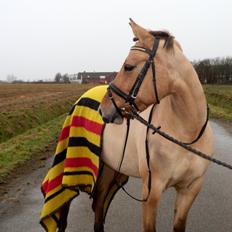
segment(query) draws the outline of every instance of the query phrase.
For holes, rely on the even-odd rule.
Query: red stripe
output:
[[[87,130],[92,132],[98,135],[101,135],[102,130],[103,126],[103,125],[96,122],[90,120],[83,117],[78,116],[74,116],[72,120],[71,126],[77,127],[79,126],[83,127]]]
[[[66,126],[68,127],[64,127],[61,132],[59,137],[59,141],[60,141],[68,137],[69,135],[70,130],[70,126]]]
[[[102,130],[103,126],[103,125],[85,118],[84,117],[74,116],[72,120],[71,126],[78,127],[84,127],[85,129],[98,135],[101,135]],[[68,138],[70,131],[70,126],[67,126],[62,129],[62,130],[59,137],[59,141],[61,141],[67,138]]]
[[[48,185],[48,180],[42,184],[41,189],[42,193],[45,194],[46,194]]]
[[[42,190],[44,193],[48,193],[49,192],[55,188],[62,184],[63,173],[61,174],[50,181],[46,181],[42,186]]]
[[[65,161],[64,166],[69,168],[76,167],[74,168],[81,167],[88,167],[93,170],[93,171],[96,177],[98,174],[98,167],[93,163],[92,163],[91,159],[87,158],[66,158]]]

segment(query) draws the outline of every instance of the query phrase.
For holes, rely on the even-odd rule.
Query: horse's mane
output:
[[[149,33],[155,37],[158,37],[165,40],[164,47],[165,48],[168,50],[173,49],[174,43],[174,36],[172,36],[169,32],[165,31],[149,31]],[[137,41],[138,41],[138,37],[137,39],[136,37],[132,40]]]
[[[168,49],[166,50],[173,49],[174,43],[174,36],[172,36],[169,32],[165,31],[150,31],[150,35],[151,34],[155,37],[160,37],[161,39],[165,39],[164,48]]]

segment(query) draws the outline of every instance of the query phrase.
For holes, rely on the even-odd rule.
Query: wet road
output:
[[[211,164],[207,172],[204,185],[190,212],[187,225],[187,232],[232,232],[232,171],[226,169],[213,164]],[[18,184],[12,188],[10,192],[6,194],[6,199],[0,203],[0,231],[5,232],[20,232],[24,231],[31,232],[38,232],[43,230],[38,223],[42,202],[42,196],[39,188],[39,184],[51,161],[50,159],[45,166],[34,172],[22,180],[15,180]],[[109,210],[105,226],[105,232],[131,231],[136,232],[140,232],[140,219],[141,215],[139,203],[127,197],[121,190],[116,196]],[[73,201],[69,217],[69,225],[67,231],[72,232],[93,232],[93,213],[91,209],[91,202],[86,194],[82,194]],[[215,133],[216,145],[215,157],[232,164],[232,125],[223,125],[215,121],[211,122]],[[173,211],[175,194],[174,190],[170,189],[163,194],[159,210],[157,230],[163,232],[171,231],[171,226]],[[140,181],[136,179],[131,179],[127,186],[128,190],[133,194],[139,197],[140,193]]]

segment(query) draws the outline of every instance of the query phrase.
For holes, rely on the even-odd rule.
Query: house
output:
[[[70,74],[69,76],[70,82],[76,82],[81,84],[88,83],[98,83],[107,84],[111,82],[115,77],[117,73],[118,72],[80,72],[77,74]]]

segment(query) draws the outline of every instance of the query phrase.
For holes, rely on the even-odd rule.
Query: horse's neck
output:
[[[194,71],[190,74],[193,76],[188,76],[188,81],[182,80],[177,83],[173,92],[166,101],[166,107],[165,105],[166,110],[168,107],[169,114],[166,113],[170,118],[165,117],[170,121],[166,123],[171,124],[174,133],[178,133],[179,137],[186,142],[190,142],[197,137],[206,120],[207,116],[207,106],[205,96],[201,85]],[[166,112],[163,111],[164,118]]]

